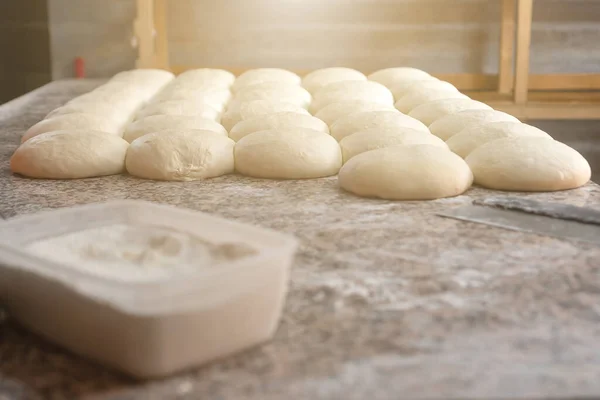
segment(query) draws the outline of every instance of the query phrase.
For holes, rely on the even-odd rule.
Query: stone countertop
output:
[[[362,199],[340,191],[335,178],[301,181],[272,181],[233,176],[186,183],[158,182],[136,179],[125,175],[72,181],[29,180],[11,175],[7,163],[24,130],[66,100],[93,88],[99,81],[59,81],[0,107],[0,213],[6,218],[45,209],[116,199],[144,199],[203,211],[297,235],[301,242],[292,273],[291,288],[279,330],[270,343],[215,363],[159,381],[137,382],[73,355],[31,334],[0,312],[0,399],[60,399],[65,398],[120,399],[248,399],[375,400],[407,398],[558,398],[600,395],[600,247],[592,244],[557,239],[438,217],[435,213],[494,193],[475,188],[460,197],[426,202],[396,202]],[[600,188],[592,183],[577,190],[543,194],[515,194],[537,199],[600,207]]]

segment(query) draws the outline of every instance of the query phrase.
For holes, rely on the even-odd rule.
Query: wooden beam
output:
[[[502,0],[501,23],[501,33],[499,49],[499,65],[498,88],[499,93],[506,94],[513,92],[513,62],[515,42],[515,19],[516,15],[515,10],[516,5],[515,0]]]
[[[515,72],[514,91],[514,99],[516,104],[523,104],[527,102],[527,98],[529,87],[530,51],[532,23],[533,0],[517,0],[517,33],[516,56]]]
[[[168,39],[167,22],[167,0],[153,0],[154,4],[154,10],[153,15],[155,34],[155,64],[157,68],[169,69]]]
[[[134,23],[134,32],[136,36],[138,48],[138,58],[136,62],[137,68],[151,68],[155,66],[154,37],[154,18],[153,1],[143,0],[136,0],[137,10],[137,17]]]

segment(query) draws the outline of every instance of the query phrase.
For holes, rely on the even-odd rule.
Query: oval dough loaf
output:
[[[499,190],[532,192],[533,191],[556,191],[576,188],[584,185],[590,180],[591,174],[590,166],[583,156],[575,150],[560,142],[542,137],[529,137],[511,137],[497,140],[483,145],[471,153],[465,160],[473,171],[476,184],[487,188]]]
[[[406,94],[396,101],[395,106],[401,112],[408,114],[414,109],[421,105],[435,100],[446,99],[468,99],[468,96],[450,88],[440,88],[432,90],[422,90],[417,87],[406,92]]]
[[[364,81],[367,79],[364,74],[354,69],[342,67],[333,67],[329,68],[325,68],[316,70],[304,76],[302,80],[302,86],[311,93],[314,94],[321,89],[329,84],[342,81]]]
[[[339,145],[332,137],[321,132],[308,129],[293,128],[279,131],[272,130],[257,132],[246,136],[236,143],[235,150],[236,169],[240,174],[259,178],[282,179],[304,179],[325,177],[337,174],[342,164],[342,158]]]
[[[181,90],[181,88],[163,91],[153,99],[152,103],[158,103],[166,101],[179,100],[184,100],[196,103],[201,103],[210,105],[213,108],[220,112],[224,110],[225,106],[230,99],[231,93],[228,89],[220,88],[206,88],[198,90],[189,87]]]
[[[429,134],[428,128],[421,122],[411,117],[395,111],[368,111],[348,115],[339,119],[331,126],[330,131],[331,135],[338,141],[354,133],[373,128],[412,128],[423,132]]]
[[[105,118],[110,122],[119,125],[124,125],[129,122],[132,118],[131,112],[123,109],[120,109],[109,103],[103,102],[97,102],[94,103],[66,104],[50,112],[44,119],[48,119],[62,115],[73,114],[93,114]]]
[[[302,128],[309,129],[329,134],[329,127],[322,121],[314,116],[300,114],[293,112],[282,112],[265,116],[261,116],[254,118],[245,120],[240,122],[233,127],[229,134],[230,138],[237,142],[244,137],[250,134],[261,131],[270,130],[283,131],[290,128]]]
[[[191,129],[196,130],[212,131],[227,137],[228,133],[223,126],[213,120],[199,117],[189,116],[163,115],[152,115],[136,121],[128,125],[123,136],[125,140],[131,143],[136,139],[147,134],[168,129],[187,130]]]
[[[216,86],[229,88],[236,79],[234,74],[228,71],[221,69],[201,68],[186,71],[177,76],[176,80],[180,82],[184,82],[193,86],[204,85],[208,84]]]
[[[402,145],[427,144],[441,147],[447,150],[448,148],[445,142],[437,137],[425,132],[408,128],[373,128],[364,131],[358,132],[344,138],[339,143],[342,151],[343,161],[345,163],[353,157],[364,152],[381,148]]]
[[[204,118],[218,121],[220,118],[220,112],[206,103],[199,103],[187,100],[171,100],[158,103],[154,103],[150,104],[139,111],[136,118],[138,120],[149,116],[156,115],[192,116]]]
[[[452,99],[444,99],[432,101],[421,105],[412,110],[409,114],[410,116],[419,120],[428,126],[444,116],[467,110],[482,109],[491,110],[492,108],[486,104],[469,98],[456,98]]]
[[[339,175],[339,183],[342,188],[359,196],[380,198],[392,200],[429,200],[460,195],[466,191],[472,184],[473,178],[471,171],[465,161],[443,147],[425,144],[387,147],[362,153],[349,160],[341,169]]]
[[[255,84],[269,82],[277,82],[292,85],[300,85],[302,79],[296,74],[287,70],[276,68],[259,68],[246,71],[237,77],[231,88],[232,92],[236,92],[244,87]]]
[[[132,175],[142,178],[155,180],[178,181],[190,181],[215,177],[234,172],[234,158],[233,154],[234,142],[230,139],[218,133],[212,131],[171,129],[153,133],[140,137],[132,142],[127,152],[126,163],[126,169]]]
[[[160,69],[143,69],[136,69],[125,71],[120,72],[114,75],[110,80],[111,82],[118,81],[124,81],[140,83],[155,82],[168,82],[174,79],[175,75],[169,71],[164,70]]]
[[[395,82],[402,80],[413,80],[433,78],[431,75],[424,71],[419,69],[408,67],[395,67],[389,68],[381,69],[372,73],[368,76],[369,80],[378,82],[390,88]]]
[[[297,85],[283,84],[276,82],[268,82],[260,84],[248,86],[238,91],[228,106],[228,109],[235,109],[244,103],[256,100],[262,100],[284,102],[297,105],[306,109],[311,101],[312,97],[307,90]]]
[[[355,100],[392,105],[394,100],[391,92],[384,86],[376,82],[368,81],[344,81],[330,84],[321,89],[315,95],[309,109],[313,115],[317,113],[323,108],[330,104],[342,101]]]
[[[450,149],[455,153],[463,158],[467,157],[472,151],[486,143],[508,137],[535,136],[540,137],[544,137],[550,140],[553,139],[547,133],[533,126],[518,122],[508,121],[502,121],[500,122],[494,122],[468,128],[455,135],[446,142]]]
[[[32,138],[23,143],[15,152],[10,160],[10,167],[12,172],[34,178],[61,179],[75,179],[119,174],[123,171],[126,152],[129,145],[125,140],[118,136],[91,130],[82,129],[80,130],[66,130],[43,133]]]
[[[465,129],[483,125],[487,123],[505,121],[519,122],[518,119],[506,113],[496,110],[478,109],[476,110],[467,110],[452,114],[447,115],[437,120],[429,126],[430,132],[445,141]]]
[[[409,81],[398,82],[389,88],[397,101],[410,92],[416,93],[417,92],[426,92],[440,90],[445,90],[459,92],[456,87],[448,82],[435,79],[427,79],[429,80]]]
[[[223,115],[221,119],[221,123],[228,132],[239,122],[244,120],[276,113],[281,112],[293,112],[305,115],[310,115],[306,109],[300,106],[290,103],[282,102],[274,100],[255,100],[239,104],[238,107],[228,109]]]
[[[322,120],[329,126],[331,126],[340,118],[354,113],[370,111],[385,111],[385,110],[398,112],[397,111],[394,106],[390,104],[375,103],[357,100],[352,100],[348,101],[343,101],[330,104],[322,108],[315,116],[316,117]]]
[[[47,119],[42,120],[29,128],[21,138],[21,143],[31,138],[44,133],[61,130],[85,129],[104,132],[110,134],[122,136],[123,130],[122,126],[104,118],[93,114],[74,113],[70,114],[61,115]]]

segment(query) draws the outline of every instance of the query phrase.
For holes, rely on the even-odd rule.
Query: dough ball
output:
[[[305,108],[310,104],[312,97],[309,92],[300,86],[296,85],[284,84],[277,82],[269,82],[260,84],[251,85],[239,90],[228,106],[228,109],[234,109],[244,103],[256,100],[276,101],[290,103]]]
[[[410,79],[414,80],[432,78],[431,75],[424,71],[419,69],[408,67],[395,67],[393,68],[388,68],[379,70],[372,73],[368,77],[369,80],[378,82],[390,88],[396,81]]]
[[[232,92],[236,92],[244,87],[255,84],[269,82],[277,82],[290,85],[300,85],[301,79],[298,75],[288,70],[276,68],[259,68],[246,71],[237,77],[231,88]]]
[[[168,129],[185,130],[196,130],[211,131],[227,137],[228,133],[223,126],[213,120],[199,117],[189,116],[165,115],[152,115],[136,121],[128,125],[123,136],[125,140],[131,143],[136,139],[147,134]]]
[[[92,114],[104,118],[110,123],[124,126],[133,118],[131,113],[113,106],[112,104],[104,102],[96,102],[98,103],[80,104],[66,104],[50,112],[44,119],[48,119],[63,115],[74,114]]]
[[[429,126],[431,133],[446,141],[456,134],[460,132],[464,129],[470,128],[492,122],[508,121],[519,122],[518,119],[506,113],[497,110],[479,109],[467,110],[452,114],[447,115],[437,120]]]
[[[428,80],[408,81],[401,81],[396,83],[389,88],[396,100],[400,99],[411,91],[414,93],[421,92],[426,92],[438,90],[445,90],[459,92],[456,87],[448,82],[435,79],[426,79]]]
[[[209,84],[211,85],[228,88],[232,85],[236,78],[234,74],[228,71],[221,69],[202,68],[185,71],[177,76],[176,80],[180,82],[184,82],[193,86]]]
[[[290,103],[282,102],[274,100],[254,100],[246,102],[240,104],[236,107],[228,109],[223,115],[221,119],[221,123],[227,131],[230,131],[238,122],[260,116],[272,114],[280,112],[294,112],[299,114],[310,115],[306,109],[300,106]]]
[[[403,96],[396,101],[395,106],[398,110],[408,115],[412,110],[421,105],[432,101],[444,99],[468,99],[469,97],[451,88],[442,88],[427,90],[423,90],[418,87],[415,87],[410,90]]]
[[[79,106],[92,105],[100,103],[110,104],[111,108],[117,108],[122,111],[126,110],[127,113],[132,113],[144,104],[150,96],[145,96],[143,95],[133,87],[125,87],[114,90],[93,91],[77,97],[67,102],[66,105],[73,106]]]
[[[508,137],[534,136],[552,139],[552,137],[545,132],[533,126],[517,122],[507,121],[489,123],[468,128],[455,135],[446,142],[450,149],[455,153],[463,158],[467,157],[472,151],[486,143]]]
[[[362,81],[366,80],[366,76],[362,73],[354,69],[341,67],[333,67],[329,68],[325,68],[316,70],[304,76],[302,80],[302,86],[311,93],[313,94],[329,84],[342,81]]]
[[[543,137],[510,137],[486,143],[472,152],[465,160],[472,170],[475,178],[475,183],[486,188],[499,190],[532,192],[537,191],[556,191],[577,188],[587,183],[591,176],[591,169],[584,157],[575,150],[560,142]]]
[[[261,131],[270,130],[282,131],[291,128],[302,128],[309,129],[329,134],[329,127],[322,121],[314,116],[300,114],[293,112],[282,112],[265,116],[261,116],[239,122],[232,129],[229,134],[230,138],[237,142],[244,137],[250,134]]]
[[[330,131],[331,135],[338,141],[354,133],[373,128],[411,128],[429,134],[428,128],[421,122],[411,117],[395,111],[368,111],[348,115],[339,119],[331,126]]]
[[[236,170],[241,174],[258,178],[281,179],[305,179],[325,177],[337,174],[342,164],[342,158],[339,145],[332,137],[321,132],[302,128],[291,128],[283,130],[270,130],[258,132],[246,136],[236,143],[235,150]]]
[[[344,81],[330,84],[321,89],[315,95],[309,109],[313,115],[317,113],[323,108],[330,104],[342,101],[355,100],[384,104],[393,104],[393,95],[386,87],[376,82],[368,81]]]
[[[113,76],[110,81],[119,81],[140,82],[145,83],[145,82],[168,81],[166,82],[173,80],[175,76],[174,74],[168,71],[160,69],[136,69],[125,71],[120,72]]]
[[[429,200],[460,195],[466,191],[472,184],[473,178],[471,171],[465,161],[453,153],[440,146],[423,144],[419,145],[393,146],[365,152],[354,157],[344,164],[339,173],[339,183],[342,188],[359,196],[379,198],[393,200]]]
[[[231,92],[227,89],[213,87],[196,90],[192,88],[178,88],[172,89],[168,88],[157,95],[153,101],[153,103],[158,103],[166,101],[179,100],[191,101],[197,103],[209,104],[211,107],[220,112],[224,110],[225,106],[231,97]]]
[[[215,108],[210,106],[209,104],[187,100],[171,100],[157,103],[153,103],[145,107],[137,113],[137,120],[150,116],[157,115],[194,116],[218,121],[220,118],[220,113]]]
[[[146,179],[170,181],[190,181],[216,177],[234,172],[234,159],[233,155],[234,141],[218,133],[202,130],[170,129],[145,135],[133,141],[130,146],[126,158],[126,168],[129,174]]]
[[[93,99],[96,101],[125,101],[123,102],[135,101],[143,103],[147,102],[161,90],[166,85],[148,84],[141,85],[130,82],[122,81],[110,81],[93,90],[74,99],[70,102],[73,102],[85,99]]]
[[[437,137],[419,130],[401,127],[399,128],[374,128],[358,132],[344,138],[340,142],[344,163],[353,157],[364,152],[381,148],[402,145],[427,144],[441,147],[447,150],[448,148],[445,142]]]
[[[473,100],[469,98],[451,98],[432,101],[421,105],[412,110],[409,114],[410,116],[419,120],[428,126],[444,116],[467,110],[483,109],[488,110],[493,110],[490,106],[481,102]]]
[[[390,104],[373,103],[359,100],[351,100],[347,101],[343,101],[329,104],[316,113],[314,116],[324,121],[327,125],[331,126],[340,118],[357,112],[376,111],[398,111]]]
[[[21,139],[21,144],[31,138],[44,133],[61,130],[84,129],[99,131],[115,135],[122,136],[123,130],[122,125],[117,124],[100,116],[90,114],[75,113],[69,114],[61,115],[40,121],[27,130]]]
[[[119,174],[123,171],[126,153],[129,143],[120,137],[96,131],[84,129],[56,131],[40,134],[24,142],[15,152],[10,160],[10,167],[12,172],[34,178],[61,179],[75,179]]]

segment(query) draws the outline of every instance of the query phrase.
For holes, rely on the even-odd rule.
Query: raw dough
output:
[[[242,138],[253,133],[266,130],[270,130],[283,131],[290,128],[305,128],[329,134],[329,127],[322,121],[314,116],[300,114],[293,112],[282,112],[265,116],[261,116],[245,120],[240,122],[233,127],[229,134],[230,138],[237,142]]]
[[[397,81],[410,79],[413,80],[432,78],[431,75],[424,71],[419,69],[408,67],[395,67],[378,70],[372,73],[368,76],[369,80],[378,82],[390,88]]]
[[[240,174],[259,178],[282,179],[304,179],[324,177],[337,174],[342,164],[342,158],[339,145],[332,137],[321,132],[308,129],[294,128],[280,131],[276,130],[261,131],[246,136],[236,143],[235,150],[236,169]]]
[[[127,151],[126,168],[131,175],[147,179],[173,181],[190,181],[215,177],[234,172],[234,159],[233,154],[234,142],[221,134],[204,130],[170,129],[145,135],[133,141]]]
[[[465,161],[443,147],[425,144],[387,147],[362,153],[349,160],[341,169],[338,177],[340,186],[344,189],[357,195],[367,197],[374,197],[392,200],[428,200],[456,196],[463,193],[471,186],[473,179],[471,171]]]
[[[585,184],[590,180],[591,174],[590,166],[583,156],[573,149],[562,143],[542,137],[520,137],[500,139],[483,145],[471,153],[465,160],[472,170],[475,177],[475,183],[486,188],[511,191],[553,191],[570,189],[579,187]]]
[[[316,117],[324,121],[327,125],[331,126],[340,118],[347,115],[359,112],[374,111],[382,111],[386,110],[391,111],[397,111],[392,104],[387,104],[375,103],[358,100],[350,100],[348,101],[343,101],[329,104],[321,109],[315,116]]]
[[[392,105],[394,100],[392,93],[384,86],[376,82],[368,81],[344,81],[330,84],[321,89],[315,95],[309,109],[314,116],[317,113],[323,108],[330,104],[342,101],[355,100]]]
[[[10,167],[12,172],[33,178],[68,179],[85,178],[118,174],[123,171],[126,153],[129,143],[120,137],[96,131],[84,129],[66,130],[43,133],[24,142],[15,152],[10,160]]]
[[[175,75],[168,71],[160,69],[135,69],[131,70],[120,72],[115,75],[111,78],[109,82],[122,81],[133,82],[142,84],[147,83],[157,82],[164,83],[168,82],[174,79]]]
[[[187,100],[171,100],[158,103],[153,103],[145,107],[137,113],[136,119],[142,119],[149,116],[156,115],[194,116],[218,121],[220,119],[220,115],[219,111],[209,105],[209,104]]]
[[[49,119],[57,116],[71,114],[93,114],[105,118],[111,123],[118,125],[124,125],[132,119],[132,112],[117,107],[110,103],[104,102],[94,102],[96,103],[67,104],[55,109],[48,114],[44,119]]]
[[[410,92],[416,93],[417,92],[426,92],[438,90],[445,90],[458,92],[458,89],[453,85],[448,82],[435,79],[426,79],[428,80],[410,81],[404,81],[398,82],[389,88],[397,101]]]
[[[239,122],[248,119],[254,118],[259,116],[273,114],[279,112],[294,112],[299,114],[310,115],[306,109],[297,105],[290,103],[282,102],[275,100],[254,100],[239,104],[237,107],[228,109],[225,114],[222,114],[221,123],[228,132]]]
[[[167,87],[153,99],[153,103],[157,103],[174,100],[183,100],[192,101],[196,103],[204,103],[209,105],[221,113],[224,110],[225,106],[231,97],[231,93],[228,89],[211,87],[207,88],[197,89],[190,87],[183,88],[179,87]]]
[[[42,120],[29,128],[21,138],[21,143],[31,138],[40,134],[59,130],[86,129],[104,132],[115,135],[122,136],[123,130],[122,126],[100,116],[91,114],[77,113],[66,114]]]
[[[491,110],[492,108],[486,104],[469,98],[452,98],[450,99],[442,99],[428,102],[417,107],[409,113],[410,116],[419,120],[428,126],[444,116],[467,110],[482,109]]]
[[[444,141],[437,137],[419,130],[401,127],[402,128],[373,128],[358,132],[344,138],[340,142],[344,163],[353,157],[364,152],[381,148],[401,145],[428,144],[448,149],[448,147]]]
[[[133,122],[127,126],[123,137],[130,143],[141,136],[158,131],[169,129],[187,130],[189,129],[213,131],[227,137],[227,132],[223,126],[213,120],[199,117],[189,116],[165,115],[153,115]]]
[[[335,139],[339,141],[348,136],[357,132],[373,128],[412,128],[423,132],[429,134],[428,128],[421,122],[411,117],[395,111],[369,111],[351,114],[338,119],[330,128],[330,133]]]
[[[216,86],[229,88],[236,79],[234,74],[228,71],[221,69],[202,68],[185,71],[176,77],[177,81],[184,82],[193,86],[209,84]]]
[[[291,103],[304,108],[307,108],[311,101],[312,97],[308,91],[300,86],[288,84],[284,84],[277,82],[267,82],[259,84],[250,85],[238,91],[228,106],[228,109],[234,109],[244,103],[255,100],[265,100]]]
[[[416,87],[406,92],[406,94],[396,101],[395,106],[398,110],[408,115],[412,110],[421,105],[435,100],[446,99],[468,99],[469,97],[451,88],[442,88],[427,90],[422,90],[418,87]]]
[[[455,153],[463,158],[467,157],[472,151],[486,143],[507,137],[535,136],[540,137],[544,137],[550,140],[553,138],[545,132],[533,126],[513,121],[500,121],[478,125],[468,128],[455,135],[446,142],[450,149]]]
[[[341,67],[333,67],[329,68],[325,68],[316,70],[304,76],[302,80],[302,86],[311,93],[314,94],[321,89],[331,83],[343,81],[364,81],[367,79],[364,74],[354,69]]]
[[[293,85],[300,85],[302,79],[296,74],[287,70],[276,68],[259,68],[246,71],[237,77],[231,88],[232,92],[236,92],[244,87],[255,84],[267,82],[276,82]]]
[[[429,126],[431,133],[439,137],[443,140],[447,140],[464,129],[482,125],[486,123],[494,122],[507,121],[519,122],[518,119],[506,113],[497,110],[479,109],[474,110],[467,110],[445,116],[437,120]]]

